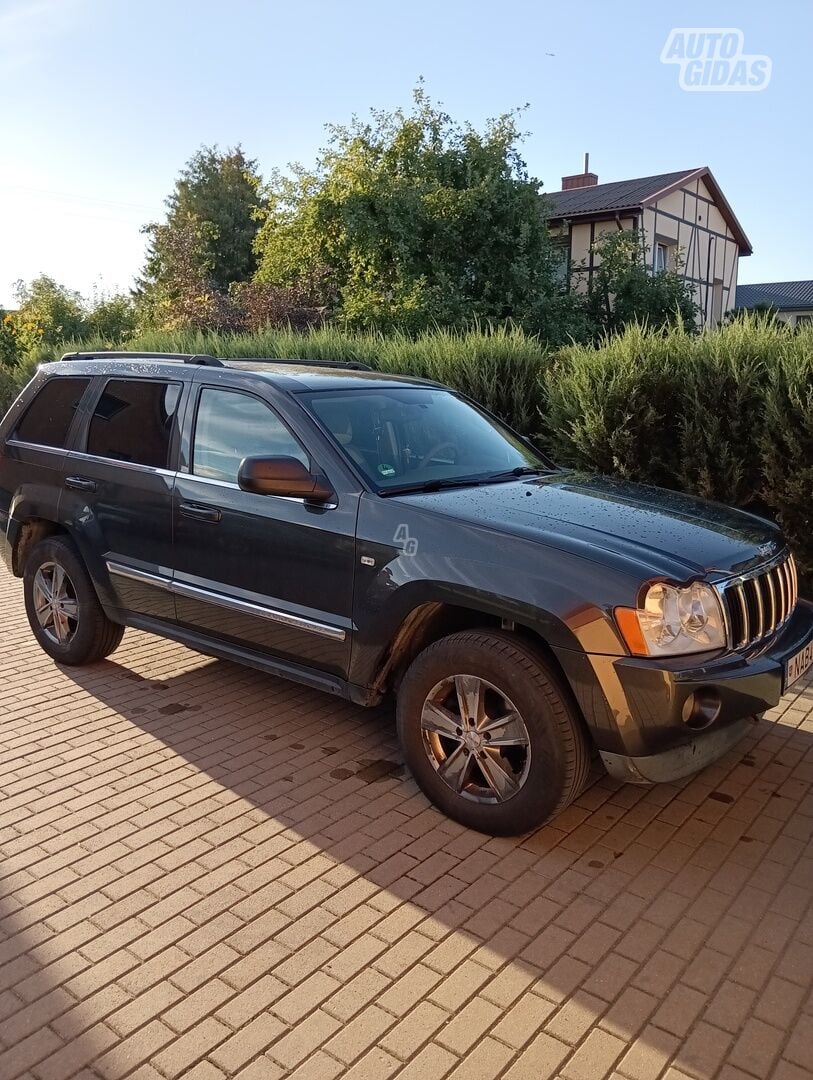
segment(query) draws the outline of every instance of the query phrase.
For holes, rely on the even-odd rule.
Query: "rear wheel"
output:
[[[590,748],[581,719],[551,670],[532,648],[511,634],[463,631],[436,642],[417,657],[405,675],[398,694],[398,731],[406,761],[422,790],[446,814],[465,825],[487,833],[509,835],[527,832],[565,808],[584,786],[589,772]]]
[[[80,665],[94,662],[112,653],[122,640],[124,628],[108,619],[101,607],[94,588],[83,562],[70,541],[61,537],[53,537],[42,541],[33,548],[26,562],[23,578],[25,606],[30,626],[42,649],[56,661],[68,665]]]

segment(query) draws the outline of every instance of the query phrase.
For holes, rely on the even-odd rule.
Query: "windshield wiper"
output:
[[[498,473],[465,477],[456,477],[428,480],[381,490],[379,494],[383,496],[414,493],[429,493],[449,488],[469,486],[477,486],[506,481],[525,475],[539,475],[550,471],[541,467],[519,466],[513,469]]]
[[[477,486],[481,484],[490,482],[490,477],[472,476],[474,477],[458,477],[439,479],[432,479],[411,484],[407,484],[380,490],[379,494],[384,497],[393,495],[415,493],[429,493],[449,488],[468,486]]]
[[[534,466],[518,466],[513,469],[489,475],[486,479],[487,481],[502,480],[504,479],[509,480],[513,478],[529,475],[541,475],[551,471],[542,467],[535,467]]]

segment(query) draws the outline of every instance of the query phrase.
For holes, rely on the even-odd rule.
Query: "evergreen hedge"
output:
[[[595,347],[574,345],[552,353],[538,339],[515,328],[475,328],[466,332],[438,330],[414,336],[402,334],[348,333],[330,326],[305,332],[274,330],[253,334],[158,333],[141,336],[127,346],[134,350],[362,361],[379,370],[423,376],[454,386],[487,406],[521,432],[536,437],[559,462],[689,492],[774,517],[784,528],[809,587],[813,582],[813,327],[795,331],[765,316],[745,316],[716,331],[695,335],[676,329],[654,331],[635,326]],[[0,370],[0,410],[4,409],[31,372],[31,364],[12,370]],[[65,343],[63,350],[103,348],[105,343]],[[45,352],[33,359],[53,358]]]
[[[794,330],[765,317],[745,317],[716,331],[691,336],[674,329],[658,333],[635,327],[595,348],[575,346],[562,350],[542,377],[546,388],[544,434],[554,457],[560,462],[688,492],[774,517],[782,525],[809,586],[813,578],[813,329]]]

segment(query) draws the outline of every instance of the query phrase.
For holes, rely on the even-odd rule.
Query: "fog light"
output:
[[[686,726],[696,731],[703,730],[712,724],[717,718],[721,709],[721,701],[717,692],[709,688],[704,688],[693,693],[685,701],[682,710],[682,718]]]

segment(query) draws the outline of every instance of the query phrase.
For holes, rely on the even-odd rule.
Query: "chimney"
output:
[[[562,177],[562,191],[571,189],[596,186],[598,183],[598,175],[589,171],[589,153],[585,153],[585,164],[583,173]]]

